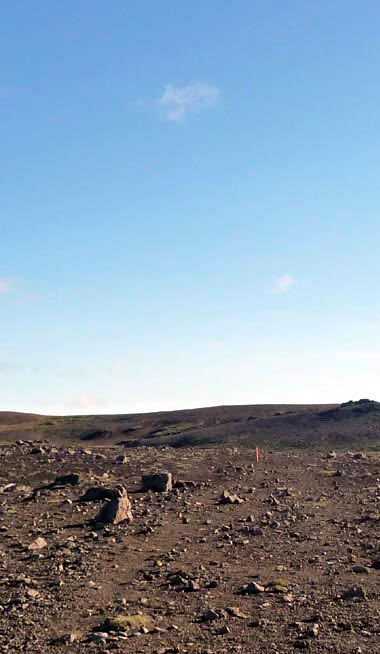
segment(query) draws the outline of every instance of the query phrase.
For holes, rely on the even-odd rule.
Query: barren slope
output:
[[[247,446],[262,446],[279,448],[294,447],[321,447],[377,448],[380,443],[380,403],[364,401],[340,406],[336,405],[264,405],[226,406],[143,414],[76,416],[39,416],[28,414],[0,413],[0,442],[11,442],[20,439],[37,439],[60,443],[75,443],[86,442],[101,445],[119,444],[129,447],[140,445],[160,446],[169,445],[177,448],[185,446],[230,443],[236,443]]]

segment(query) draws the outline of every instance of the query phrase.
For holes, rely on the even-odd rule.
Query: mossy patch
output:
[[[174,435],[182,432],[188,430],[195,429],[202,426],[202,421],[187,421],[166,426],[158,429],[153,433],[151,435],[156,437],[161,436],[165,436]]]
[[[104,624],[105,631],[126,631],[130,629],[139,629],[142,627],[147,627],[151,626],[152,622],[152,618],[148,615],[138,614],[132,615],[119,615],[111,618],[107,618]]]
[[[265,583],[266,587],[272,586],[270,587],[278,587],[282,589],[287,589],[291,584],[291,583],[288,579],[279,577],[281,578],[277,578],[273,579],[266,584]]]

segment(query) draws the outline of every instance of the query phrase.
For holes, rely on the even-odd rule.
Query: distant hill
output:
[[[13,425],[26,423],[39,422],[43,416],[36,414],[13,412],[0,411],[0,427],[3,425]]]
[[[226,443],[270,448],[309,447],[325,449],[338,447],[380,449],[380,403],[368,400],[362,400],[339,405],[250,405],[209,407],[196,409],[136,414],[74,416],[47,416],[10,412],[0,412],[0,443],[18,440],[46,440],[58,444],[73,444],[120,445],[125,447],[148,446],[170,446],[174,447],[197,446]]]

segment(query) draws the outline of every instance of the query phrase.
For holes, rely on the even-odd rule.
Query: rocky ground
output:
[[[67,654],[128,652],[162,654],[272,653],[283,654],[305,649],[315,654],[380,652],[380,455],[357,455],[343,450],[331,454],[299,451],[265,452],[257,464],[254,450],[218,447],[204,449],[60,447],[46,443],[22,442],[0,446],[0,651],[10,653]],[[156,471],[173,473],[173,489],[162,492],[141,489],[141,475]],[[99,513],[107,502],[123,503],[119,524],[104,522]],[[103,487],[86,496],[89,501],[78,501],[92,487]]]

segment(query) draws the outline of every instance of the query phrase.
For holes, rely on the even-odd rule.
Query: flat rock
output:
[[[48,543],[43,537],[39,537],[29,545],[28,548],[31,551],[37,551],[47,547]]]

